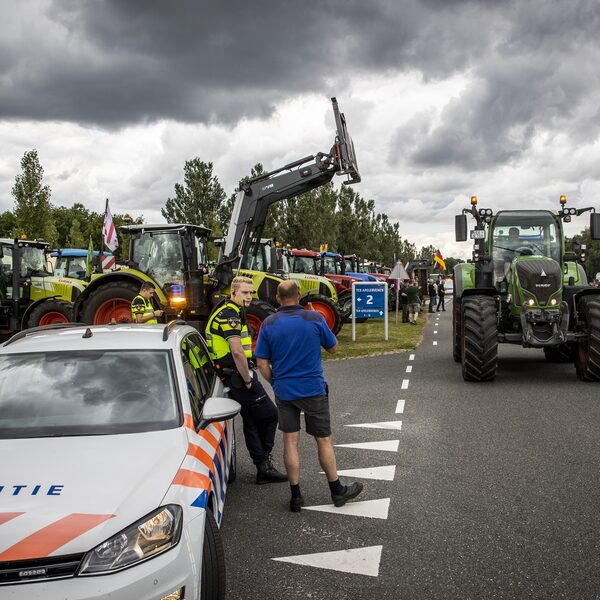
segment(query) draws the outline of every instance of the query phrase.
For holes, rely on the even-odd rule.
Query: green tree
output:
[[[14,233],[13,233],[16,226],[16,221],[14,213],[10,211],[6,211],[0,214],[0,237],[13,237]]]
[[[52,207],[50,203],[51,192],[49,186],[42,184],[44,170],[41,165],[36,150],[26,151],[21,160],[22,173],[16,176],[12,191],[15,201],[15,235],[24,235],[30,239],[42,239],[53,244],[57,242],[57,231],[52,216]]]
[[[213,162],[206,163],[197,158],[185,162],[184,169],[184,184],[175,183],[175,197],[167,199],[164,207],[161,211],[163,217],[170,223],[189,223],[209,227],[216,236],[223,235],[222,220],[219,216],[227,197],[218,179],[213,173]]]
[[[86,248],[86,240],[82,232],[79,220],[75,218],[72,223],[67,239],[67,247],[74,248]],[[87,242],[89,245],[89,237]]]

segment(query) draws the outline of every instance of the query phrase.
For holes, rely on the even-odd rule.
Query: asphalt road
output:
[[[600,386],[577,381],[573,365],[547,364],[542,352],[505,345],[500,346],[498,377],[492,384],[465,383],[451,353],[451,310],[430,316],[421,345],[413,352],[326,363],[326,374],[332,393],[334,444],[388,442],[391,450],[337,447],[338,469],[369,469],[341,480],[360,480],[366,485],[363,493],[352,506],[332,513],[319,510],[288,511],[289,485],[253,485],[254,471],[238,432],[238,480],[229,487],[222,530],[228,570],[228,598],[244,600],[309,599],[313,600],[384,599],[600,598]],[[332,506],[325,478],[320,472],[313,440],[305,434],[302,440],[302,489],[308,506]],[[395,429],[349,427],[390,421]],[[275,459],[282,468],[281,436],[278,432]]]

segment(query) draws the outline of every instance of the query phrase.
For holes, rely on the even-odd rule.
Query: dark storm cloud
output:
[[[17,20],[17,43],[1,45],[0,74],[0,118],[62,120],[94,123],[109,126],[166,118],[187,121],[235,121],[244,116],[267,115],[277,101],[304,92],[337,93],[335,83],[372,71],[418,69],[427,78],[445,77],[454,70],[469,67],[473,45],[486,46],[485,34],[472,23],[483,16],[478,4],[422,4],[416,0],[397,3],[393,1],[325,0],[318,2],[277,2],[257,1],[215,2],[146,0],[94,1],[55,0],[48,5],[25,3],[34,22],[27,19]],[[13,10],[19,12],[24,4],[14,3]]]

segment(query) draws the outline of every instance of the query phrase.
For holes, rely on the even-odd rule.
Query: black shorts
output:
[[[296,400],[286,401],[275,398],[279,414],[279,429],[286,433],[292,433],[300,430],[300,414],[304,411],[306,430],[307,433],[315,437],[327,437],[331,435],[331,426],[330,417],[329,400],[327,395],[305,398]]]

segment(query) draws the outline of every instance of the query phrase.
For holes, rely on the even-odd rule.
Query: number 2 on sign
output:
[[[368,305],[371,304],[372,306],[373,302],[373,296],[371,295],[367,295],[367,300],[366,304]]]

